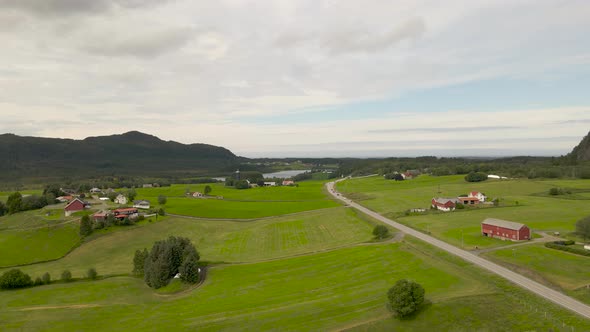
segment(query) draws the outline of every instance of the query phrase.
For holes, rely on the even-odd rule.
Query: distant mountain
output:
[[[196,174],[201,173],[226,171],[234,168],[239,158],[226,148],[204,144],[191,144],[187,145],[172,141],[164,141],[154,136],[135,131],[131,131],[120,135],[89,137],[83,140],[62,139],[33,137],[23,137],[12,134],[0,135],[0,172],[0,179],[41,178],[60,176],[73,176],[78,177],[100,175],[146,175],[157,176],[174,174],[180,172]]]
[[[590,131],[589,134],[585,136],[579,144],[573,149],[571,153],[567,155],[567,158],[572,161],[590,161]]]

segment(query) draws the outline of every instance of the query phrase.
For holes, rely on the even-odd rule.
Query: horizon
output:
[[[184,0],[131,2],[118,0],[36,2],[36,0],[0,1],[0,30],[0,40],[6,48],[0,55],[0,131],[25,136],[79,139],[135,130],[186,144],[200,142],[227,148],[239,156],[279,158],[333,157],[350,158],[437,156],[507,157],[524,155],[555,156],[567,154],[588,132],[590,109],[590,45],[584,42],[590,29],[590,3],[584,1],[556,2],[452,1],[440,7],[427,1],[376,1],[369,3],[321,1],[271,1],[249,2],[226,0],[213,3]]]

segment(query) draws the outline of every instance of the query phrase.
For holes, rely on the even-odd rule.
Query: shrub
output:
[[[46,284],[50,284],[51,282],[51,278],[49,273],[47,272],[43,274],[42,279],[43,283]]]
[[[43,285],[43,281],[42,281],[41,277],[37,277],[34,282],[35,287],[36,286]]]
[[[549,190],[549,194],[552,195],[560,195],[560,191],[559,188],[552,188]]]
[[[167,215],[166,214],[164,209],[162,208],[161,207],[158,211],[158,215],[163,216]]]
[[[456,203],[456,209],[465,209],[465,208],[464,204],[460,203]]]
[[[22,288],[30,286],[33,284],[31,277],[27,274],[18,269],[11,269],[3,274],[0,278],[0,289],[11,289]]]
[[[374,227],[373,234],[376,238],[381,239],[382,239],[388,236],[389,232],[388,228],[386,226],[382,225],[378,225]]]
[[[389,289],[387,296],[392,310],[396,313],[398,317],[407,317],[416,311],[424,301],[425,290],[421,285],[415,282],[402,279],[397,281],[393,287]]]
[[[564,251],[576,254],[590,257],[590,251],[584,249],[580,249],[575,247],[573,247],[566,245],[557,244],[553,242],[547,242],[549,243],[545,243],[545,247]]]
[[[94,268],[89,268],[87,272],[87,277],[92,280],[94,280],[96,279],[98,275],[96,269]]]
[[[68,270],[64,270],[61,275],[61,280],[65,282],[69,282],[72,281],[72,275],[70,271]]]
[[[487,180],[487,175],[483,173],[477,172],[470,172],[469,174],[465,176],[465,180],[468,182],[479,182]]]
[[[90,235],[93,231],[93,227],[92,222],[87,214],[81,217],[79,234],[84,237]]]

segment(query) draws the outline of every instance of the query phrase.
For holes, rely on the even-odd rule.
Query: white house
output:
[[[135,208],[142,209],[149,209],[150,207],[150,201],[146,200],[135,200],[134,203],[133,207]]]
[[[194,192],[193,194],[192,192],[192,197],[196,198],[200,198],[204,196],[203,195],[201,192]]]
[[[468,194],[468,197],[472,198],[476,198],[481,202],[485,202],[485,201],[487,197],[482,193],[477,191],[473,191]]]
[[[276,182],[264,182],[264,184],[265,188],[267,186],[276,186]]]
[[[97,187],[90,189],[90,193],[100,193],[103,191],[99,188],[95,188]]]
[[[123,205],[128,203],[128,201],[127,197],[121,194],[119,194],[115,199],[114,201],[115,203]]]

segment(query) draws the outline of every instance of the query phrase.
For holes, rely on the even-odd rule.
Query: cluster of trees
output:
[[[389,230],[386,226],[382,225],[376,225],[373,231],[373,235],[378,239],[382,239],[386,238],[389,234]]]
[[[23,272],[19,269],[11,269],[0,276],[0,289],[12,289],[23,288],[33,286],[46,285],[51,283],[51,277],[48,272],[44,273],[41,277],[37,277],[33,282],[31,276]],[[70,282],[73,280],[71,272],[68,270],[64,270],[61,274],[61,282]],[[95,268],[89,268],[85,277],[92,280],[97,280],[98,274]]]
[[[560,195],[571,194],[571,191],[566,189],[554,187],[549,190],[549,195],[555,196]]]
[[[469,174],[465,176],[465,180],[468,182],[479,182],[487,180],[488,178],[487,174],[479,172],[470,172]]]
[[[402,181],[404,180],[404,178],[401,173],[396,172],[392,172],[394,173],[388,173],[384,175],[384,178],[389,180]]]
[[[10,195],[7,200],[5,205],[0,206],[0,215],[7,214],[13,214],[18,212],[39,209],[56,202],[55,197],[52,193],[48,193],[41,196],[36,195],[32,195],[23,197],[20,192],[15,192]]]
[[[199,254],[194,246],[188,238],[170,236],[168,239],[156,242],[149,252],[145,249],[136,251],[133,260],[133,273],[139,276],[142,274],[147,285],[156,289],[167,285],[175,275],[180,274],[180,279],[186,282],[195,283],[199,281]]]
[[[388,291],[387,295],[389,302],[390,308],[394,311],[397,316],[401,318],[409,316],[417,311],[425,300],[425,290],[421,285],[415,282],[404,279],[400,279]]]
[[[581,219],[576,222],[576,233],[581,236],[583,237],[584,241],[587,241],[590,237],[590,216]]]

